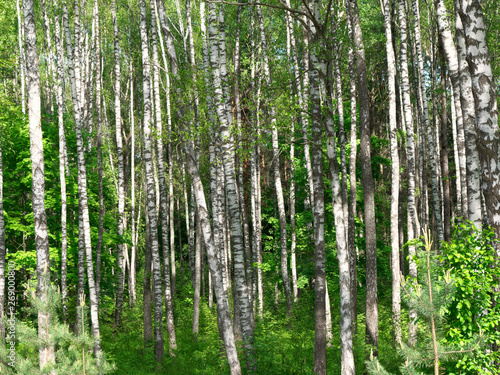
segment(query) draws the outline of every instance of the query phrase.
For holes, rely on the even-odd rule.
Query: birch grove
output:
[[[496,296],[500,290],[498,268],[500,225],[500,160],[497,94],[500,54],[497,0],[374,1],[272,0],[267,2],[128,0],[63,1],[0,0],[0,342],[0,371],[23,373],[220,373],[243,374],[307,373],[411,373],[418,358],[420,371],[459,372],[461,368],[494,373],[498,357]]]

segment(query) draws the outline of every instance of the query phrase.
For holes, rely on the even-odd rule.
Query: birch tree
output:
[[[377,277],[376,236],[374,192],[374,185],[371,164],[370,129],[370,123],[369,100],[367,82],[367,74],[364,43],[361,28],[357,3],[356,0],[349,1],[348,11],[353,31],[355,58],[356,56],[357,83],[359,99],[360,149],[360,159],[362,170],[362,179],[364,203],[366,247],[366,331],[368,342],[376,348],[378,345],[378,310]],[[376,350],[374,354],[378,354]]]
[[[389,0],[382,1],[382,12],[384,16],[388,73],[389,99],[389,122],[391,165],[391,211],[390,209],[391,255],[392,287],[392,303],[393,323],[396,343],[400,343],[402,339],[400,318],[401,310],[399,255],[399,219],[398,219],[400,179],[399,162],[399,153],[397,137],[396,98],[396,65],[391,26],[391,12]]]
[[[164,356],[164,348],[162,316],[162,283],[160,259],[158,245],[157,218],[155,184],[153,174],[153,169],[151,133],[151,109],[150,64],[147,27],[146,20],[146,7],[145,0],[140,0],[139,4],[140,8],[140,30],[142,57],[143,79],[143,90],[144,112],[143,126],[144,146],[144,159],[146,175],[147,195],[146,199],[147,209],[146,213],[148,217],[150,229],[150,240],[153,271],[154,289],[154,329],[155,351],[155,358],[157,362],[161,362]]]
[[[50,260],[47,221],[47,217],[45,209],[45,174],[42,131],[41,124],[41,107],[39,62],[37,50],[37,41],[34,8],[32,0],[24,0],[23,3],[26,57],[28,109],[30,144],[30,153],[32,176],[32,204],[35,235],[35,241],[37,261],[37,297],[43,302],[47,301],[47,292],[50,282]],[[43,343],[39,349],[39,359],[40,369],[55,362],[54,346],[49,344],[50,340],[48,332],[51,321],[50,312],[41,308],[38,312],[38,337]],[[3,245],[2,253],[6,254]],[[3,276],[2,281],[6,279]],[[1,225],[3,226],[3,219]]]
[[[124,161],[123,152],[122,129],[121,104],[121,83],[120,50],[118,30],[117,11],[116,0],[113,0],[111,8],[113,21],[114,49],[114,59],[115,57],[114,71],[115,85],[114,83],[115,105],[115,127],[117,158],[118,180],[118,206],[117,233],[119,238],[123,238],[124,232],[125,204],[124,177]],[[121,317],[123,305],[124,285],[124,270],[123,255],[124,247],[121,240],[117,245],[117,283],[116,300],[114,328],[118,327],[121,323]]]
[[[467,58],[471,74],[476,114],[476,127],[478,134],[478,150],[481,163],[482,191],[485,202],[487,223],[493,227],[498,238],[500,231],[500,183],[499,179],[500,171],[500,148],[498,144],[500,140],[500,134],[498,128],[498,116],[496,86],[492,71],[489,49],[486,38],[486,26],[481,5],[477,0],[460,0],[459,5],[459,15],[464,27],[467,50]],[[500,251],[497,245],[497,254]]]

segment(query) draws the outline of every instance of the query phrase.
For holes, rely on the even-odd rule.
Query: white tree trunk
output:
[[[140,0],[140,29],[142,53],[143,82],[144,118],[143,122],[144,142],[144,159],[146,176],[147,192],[147,214],[149,219],[153,270],[154,290],[154,312],[155,358],[157,362],[161,362],[164,356],[162,313],[162,283],[160,259],[158,245],[157,218],[155,186],[153,171],[154,167],[152,155],[151,126],[152,119],[151,112],[152,108],[151,99],[150,76],[150,65],[147,28],[146,21],[146,7],[145,0]]]
[[[41,125],[41,108],[39,63],[37,51],[37,43],[34,8],[32,0],[23,0],[27,76],[29,128],[30,142],[30,155],[32,170],[32,203],[37,261],[37,296],[42,302],[48,303],[47,291],[50,285],[50,269],[49,246],[47,224],[47,217],[45,209],[45,177],[42,130]],[[38,309],[38,336],[40,340],[51,340],[49,337],[50,313],[48,309]],[[41,370],[45,366],[55,362],[54,345],[42,344],[39,350],[39,364]]]
[[[388,71],[389,101],[389,120],[390,142],[391,164],[391,206],[390,215],[391,249],[392,291],[392,303],[393,323],[395,339],[397,343],[401,343],[402,339],[401,330],[401,323],[400,319],[401,313],[400,278],[399,243],[399,220],[398,216],[399,202],[400,177],[399,164],[399,154],[397,136],[396,101],[396,64],[394,51],[392,42],[391,17],[391,10],[389,0],[383,0],[383,6],[382,10],[384,17]]]

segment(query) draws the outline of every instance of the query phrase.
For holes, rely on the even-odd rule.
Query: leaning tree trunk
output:
[[[241,374],[241,369],[236,348],[227,294],[224,289],[224,284],[222,278],[221,264],[217,255],[217,250],[214,245],[207,206],[203,186],[200,177],[199,170],[196,165],[196,157],[192,140],[185,142],[187,166],[193,188],[192,190],[196,200],[197,209],[201,230],[206,248],[209,266],[217,302],[217,306],[220,326],[223,333],[223,339],[230,370],[232,375],[237,375]]]
[[[111,8],[112,12],[114,37],[114,53],[115,63],[114,67],[115,79],[114,89],[115,99],[115,116],[117,160],[118,178],[118,204],[117,233],[119,238],[122,239],[124,234],[125,204],[124,177],[124,161],[123,152],[122,129],[121,106],[121,87],[120,50],[118,29],[116,0],[113,0]],[[124,249],[123,242],[119,241],[117,245],[117,283],[115,313],[114,328],[117,328],[121,323],[121,317],[123,305],[124,287],[124,274],[123,253]]]
[[[374,185],[371,165],[370,126],[369,100],[367,82],[367,72],[364,45],[357,3],[357,0],[350,0],[348,9],[354,36],[354,46],[356,61],[360,119],[360,160],[362,168],[362,179],[364,203],[366,250],[366,332],[368,343],[375,347],[374,355],[377,355],[378,339],[378,310],[377,277],[376,231],[375,214]]]
[[[146,7],[145,0],[140,0],[140,30],[142,54],[143,80],[144,120],[143,119],[144,147],[144,154],[145,172],[147,188],[147,197],[146,201],[147,207],[147,214],[149,219],[150,229],[151,252],[152,256],[154,288],[154,314],[155,358],[158,363],[162,361],[164,356],[164,348],[162,316],[162,283],[160,259],[158,245],[158,232],[156,204],[155,184],[153,174],[153,169],[151,133],[151,105],[150,68],[148,38],[146,20]]]
[[[382,10],[384,17],[388,71],[389,101],[389,122],[390,142],[391,164],[391,203],[390,207],[391,257],[392,285],[392,306],[394,334],[395,340],[398,345],[402,340],[401,331],[401,307],[400,284],[399,237],[399,220],[398,216],[399,202],[400,177],[399,164],[399,154],[397,136],[396,97],[396,65],[391,26],[391,8],[388,0],[384,0]]]
[[[41,125],[41,109],[39,63],[37,52],[37,43],[34,8],[32,0],[24,0],[24,21],[27,76],[29,128],[30,140],[30,149],[32,172],[32,202],[37,260],[37,297],[44,303],[48,303],[48,289],[50,285],[50,270],[49,247],[47,224],[47,217],[45,209],[45,179],[42,130]],[[38,337],[43,343],[39,349],[39,364],[41,370],[45,366],[55,362],[54,346],[47,343],[49,339],[50,313],[47,308],[38,309]],[[2,281],[6,279],[3,276]]]

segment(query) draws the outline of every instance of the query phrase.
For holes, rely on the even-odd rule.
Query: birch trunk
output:
[[[467,212],[466,218],[472,221],[479,228],[482,224],[480,188],[480,164],[477,146],[477,134],[475,128],[475,111],[473,102],[471,78],[464,56],[460,56],[462,50],[465,55],[465,46],[463,42],[463,33],[459,16],[456,20],[457,24],[456,31],[457,47],[455,47],[449,23],[447,17],[446,8],[443,0],[435,0],[436,15],[438,23],[439,32],[448,65],[450,79],[453,87],[453,93],[457,111],[458,145],[458,150],[462,166],[464,157],[466,157],[466,171],[462,178],[463,198],[462,203],[464,214]],[[465,135],[465,149],[461,137],[462,131],[462,124]]]
[[[42,130],[41,121],[40,78],[34,8],[32,0],[23,0],[27,76],[28,104],[30,147],[30,155],[32,170],[32,203],[37,261],[37,297],[44,302],[48,302],[47,291],[50,285],[50,269],[49,246],[47,224],[47,217],[45,209],[45,179]],[[49,309],[39,309],[38,314],[38,338],[44,342],[51,340],[48,332],[51,319]],[[39,361],[40,369],[55,362],[54,345],[43,344],[39,349]],[[3,219],[1,225],[4,230]],[[4,252],[5,246],[0,251]],[[3,276],[2,281],[6,280]]]
[[[314,194],[313,199],[313,210],[315,269],[315,332],[314,355],[314,372],[321,375],[326,374],[326,290],[325,257],[324,218],[325,214],[324,199],[323,170],[322,141],[322,133],[320,95],[320,85],[319,76],[322,71],[320,62],[312,49],[309,53],[310,66],[309,75],[309,88],[311,107],[312,129],[312,157]],[[319,5],[316,0],[312,4],[315,18],[319,20]],[[320,32],[312,27],[313,31],[313,35]]]
[[[75,66],[73,58],[79,53],[77,33],[78,19],[75,14],[75,49],[74,56],[71,50],[71,42],[66,4],[63,4],[63,20],[65,29],[68,61],[75,122],[77,150],[78,178],[78,183],[79,201],[82,210],[81,215],[84,237],[84,244],[87,267],[87,276],[90,299],[90,308],[92,328],[92,333],[95,340],[94,349],[95,354],[99,359],[101,355],[100,340],[100,335],[98,315],[98,301],[96,292],[93,266],[88,201],[86,163],[84,156],[84,149],[82,133],[81,110],[81,106],[78,95],[78,90],[79,78],[77,79]]]
[[[258,265],[254,269],[254,280],[256,280],[256,285],[251,287],[255,290],[256,298],[252,299],[258,302],[256,308],[258,314],[262,319],[263,313],[263,272],[260,266],[262,263],[262,233],[261,210],[260,166],[259,161],[261,155],[259,142],[258,142],[252,153],[251,162],[251,208],[253,236],[252,246],[253,262]],[[255,38],[255,15],[252,11],[251,18],[251,25],[250,29],[251,35],[251,80],[252,98],[257,108],[252,114],[252,128],[256,130],[255,138],[260,139],[260,132],[258,115],[259,103],[259,94],[256,90],[255,86],[256,78],[256,54],[257,50]]]
[[[425,83],[425,77],[423,55],[421,43],[420,20],[420,15],[418,5],[418,0],[412,0],[412,4],[414,19],[415,39],[417,63],[417,69],[420,79],[420,90],[422,98],[423,118],[425,128],[427,132],[427,138],[430,166],[433,209],[436,226],[437,236],[439,245],[444,239],[441,211],[441,204],[439,194],[437,175],[436,147],[433,133],[433,129],[430,122],[429,115],[428,102]]]
[[[391,250],[392,292],[392,318],[396,344],[400,344],[402,340],[400,319],[401,313],[400,278],[399,243],[399,218],[398,218],[400,178],[397,133],[396,102],[396,64],[393,43],[391,25],[391,9],[389,0],[383,0],[382,5],[382,10],[384,17],[388,71],[389,101],[389,122],[390,142],[391,164],[391,207],[390,214]]]
[[[295,118],[292,118],[290,133],[291,133],[290,154],[290,175],[291,173],[289,192],[290,221],[291,239],[291,246],[290,251],[291,257],[290,261],[291,265],[293,300],[295,304],[298,299],[297,272],[296,257],[296,247],[297,243],[296,236],[295,205],[295,184],[294,177],[295,165]],[[300,83],[297,58],[295,44],[296,46],[295,37],[293,34],[293,22],[290,12],[286,12],[287,40],[287,56],[289,61],[293,55],[294,70],[297,88],[299,88]],[[298,96],[300,103],[302,103],[303,95],[302,91],[300,88]],[[302,122],[305,113],[299,113],[299,118]],[[293,97],[293,90],[290,88],[290,96]],[[289,0],[287,2],[287,6],[290,7]]]
[[[145,261],[144,266],[143,289],[143,331],[145,347],[148,347],[150,342],[153,341],[153,332],[152,309],[152,302],[151,277],[152,272],[151,271],[151,234],[149,218],[147,212],[145,212]]]
[[[224,289],[221,266],[217,256],[217,250],[214,245],[206,201],[203,187],[195,160],[197,160],[192,141],[185,142],[187,166],[191,179],[193,195],[195,197],[201,230],[206,248],[209,266],[217,302],[217,306],[219,318],[219,324],[223,333],[223,338],[230,369],[232,375],[237,375],[241,374],[241,368],[237,353],[231,319],[227,295]]]
[[[347,19],[350,41],[348,55],[350,90],[350,102],[351,106],[350,111],[351,122],[350,137],[350,144],[351,150],[349,164],[350,188],[350,200],[348,218],[348,243],[349,251],[350,273],[351,306],[352,312],[353,332],[357,332],[357,278],[356,261],[357,251],[355,243],[355,221],[357,198],[356,163],[357,151],[357,114],[356,91],[356,77],[354,56],[353,43],[354,38],[352,25],[349,16]]]
[[[96,82],[96,99],[97,121],[97,151],[98,177],[99,193],[98,191],[99,209],[98,240],[96,251],[96,292],[98,304],[100,300],[101,265],[101,257],[104,229],[104,202],[102,156],[102,131],[101,88],[101,69],[100,42],[99,33],[100,29],[99,22],[99,10],[97,0],[95,0],[94,5],[95,35],[95,50],[97,63],[95,80]]]
[[[448,156],[448,116],[447,111],[446,80],[446,68],[444,58],[444,53],[442,50],[442,46],[440,46],[440,54],[441,58],[440,65],[440,70],[441,78],[440,82],[442,91],[440,95],[441,106],[440,127],[441,153],[441,168],[443,197],[443,213],[444,235],[444,240],[448,243],[451,239],[451,214],[450,191]]]
[[[26,115],[26,104],[25,81],[26,83],[25,76],[25,56],[24,49],[22,41],[24,39],[22,35],[24,28],[22,24],[21,17],[20,1],[16,0],[17,13],[18,29],[18,34],[19,56],[20,73],[21,75],[20,81],[21,87],[21,99],[22,113]]]
[[[160,94],[160,87],[159,83],[160,79],[158,53],[157,28],[156,17],[152,17],[151,27],[153,78],[153,91],[155,111],[156,147],[159,186],[160,208],[163,261],[164,277],[164,289],[166,312],[166,320],[169,342],[170,354],[173,355],[173,350],[177,349],[173,311],[172,296],[174,291],[172,282],[174,275],[170,276],[169,257],[169,220],[169,208],[167,198],[165,175],[164,154],[162,132],[162,120]],[[151,14],[154,15],[156,12],[155,2],[151,0],[150,5]],[[169,164],[169,169],[172,163],[172,160]],[[165,64],[165,69],[169,68]],[[169,86],[169,81],[166,85]],[[170,221],[173,222],[173,217]]]
[[[415,188],[416,183],[415,158],[415,147],[414,124],[412,107],[410,95],[410,84],[409,80],[407,44],[408,37],[407,33],[406,0],[399,0],[398,4],[399,22],[401,40],[400,49],[401,79],[401,88],[402,94],[405,125],[407,135],[406,140],[406,154],[408,169],[408,189],[407,206],[408,210],[407,221],[408,241],[413,240],[418,233],[417,228],[417,218]],[[409,315],[409,336],[408,341],[410,345],[416,344],[416,327],[417,312],[415,308],[410,308]],[[417,276],[417,271],[415,259],[415,246],[411,245],[408,249],[410,276],[416,278]]]
[[[273,159],[273,163],[274,181],[276,193],[279,219],[280,225],[280,252],[281,256],[280,263],[281,274],[284,288],[287,306],[287,316],[290,316],[293,305],[293,296],[290,284],[288,269],[287,236],[287,227],[285,207],[280,169],[280,160],[279,155],[280,153],[278,141],[278,133],[275,115],[275,109],[273,105],[269,103],[269,110],[271,124]],[[259,25],[264,73],[266,81],[266,85],[270,88],[272,84],[271,75],[269,65],[268,50],[261,9],[258,4],[256,8],[259,21]]]
[[[370,126],[369,100],[367,82],[367,72],[364,45],[359,16],[357,0],[350,0],[348,10],[353,30],[354,42],[354,48],[356,59],[358,93],[359,97],[360,119],[360,158],[362,169],[362,179],[365,208],[364,212],[365,216],[366,246],[366,276],[367,282],[366,289],[366,332],[368,343],[375,347],[374,355],[377,355],[378,339],[378,310],[377,277],[376,236],[375,210],[374,193],[374,185],[371,165]]]
[[[155,323],[154,327],[155,345],[155,358],[158,363],[162,361],[164,356],[164,351],[162,321],[162,284],[160,260],[158,245],[157,218],[155,184],[153,174],[153,169],[151,133],[151,109],[150,67],[148,39],[146,20],[146,7],[145,0],[140,0],[140,28],[142,55],[143,79],[144,119],[143,125],[144,139],[144,160],[146,173],[147,193],[147,213],[150,225],[150,233],[154,287],[154,315]]]
[[[234,142],[230,127],[228,120],[230,116],[230,108],[226,100],[223,85],[227,83],[220,80],[225,70],[225,61],[219,58],[219,51],[225,51],[225,44],[223,38],[220,46],[217,41],[219,34],[215,27],[216,21],[215,4],[209,3],[209,10],[210,63],[212,70],[217,112],[220,123],[220,132],[221,138],[225,140],[221,147],[223,162],[224,163],[225,187],[228,200],[228,209],[231,223],[234,257],[235,280],[240,306],[240,316],[243,338],[245,342],[245,346],[249,353],[249,367],[252,367],[253,339],[253,335],[251,321],[251,307],[249,301],[245,272],[244,250],[241,221],[236,187],[234,161]],[[224,20],[222,16],[219,20],[219,27],[223,30],[224,24],[220,22]]]
[[[195,281],[194,286],[193,309],[193,320],[192,331],[195,341],[199,340],[198,339],[199,327],[200,303],[200,291],[202,271],[201,266],[201,258],[202,254],[201,249],[201,239],[199,218],[196,222],[196,234],[195,257]]]
[[[65,168],[67,160],[67,154],[64,121],[64,116],[65,106],[63,92],[64,78],[64,70],[63,63],[64,59],[63,44],[61,36],[60,18],[56,14],[55,21],[55,38],[57,61],[56,97],[58,116],[59,140],[59,168],[61,191],[61,289],[63,312],[63,318],[65,322],[67,318],[67,251],[68,247],[67,232],[67,204],[66,181],[66,174],[70,172]],[[53,4],[58,8],[58,0]]]
[[[132,72],[132,63],[130,63],[130,91],[131,95],[130,100],[131,145],[131,165],[130,169],[131,187],[131,227],[132,235],[131,258],[130,267],[129,284],[130,304],[131,308],[135,304],[136,298],[136,246],[137,242],[135,238],[136,228],[135,211],[135,192],[136,188],[135,177],[135,127],[134,104],[134,90]]]
[[[337,258],[339,265],[340,307],[340,320],[341,374],[355,374],[352,331],[352,310],[351,303],[349,250],[347,244],[347,230],[345,226],[345,205],[343,201],[341,181],[339,177],[339,168],[336,149],[336,138],[332,113],[330,106],[330,100],[325,106],[327,113],[326,125],[327,129],[327,151],[330,167],[330,171],[329,175],[331,183],[332,201],[336,233]],[[327,323],[327,341],[331,328],[331,318],[328,322],[329,310],[329,300],[327,283],[325,283],[325,292]]]
[[[114,39],[114,65],[115,81],[114,85],[115,107],[115,127],[117,158],[118,180],[118,204],[117,233],[119,238],[122,239],[124,234],[125,202],[124,179],[124,167],[123,148],[121,119],[121,87],[120,50],[118,29],[116,0],[113,0],[111,8],[112,12]],[[123,305],[124,285],[123,244],[121,241],[117,245],[117,285],[114,326],[115,330],[121,323],[121,317]]]
[[[476,114],[477,143],[481,165],[482,189],[486,211],[486,223],[494,228],[498,238],[500,231],[500,185],[498,178],[500,171],[500,149],[498,144],[500,137],[498,126],[498,118],[496,88],[492,70],[490,54],[486,38],[486,26],[481,5],[477,0],[460,0],[458,8],[459,17],[464,27],[464,32],[467,51],[466,59],[468,63],[471,74]],[[500,253],[497,245],[497,253]]]

